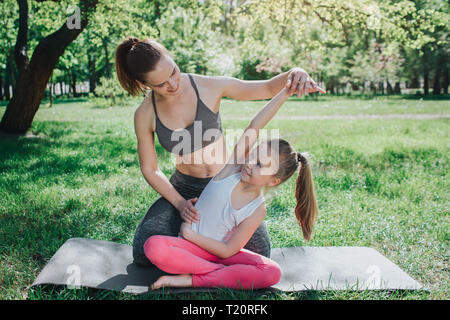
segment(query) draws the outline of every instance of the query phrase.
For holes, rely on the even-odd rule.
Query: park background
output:
[[[140,172],[132,119],[134,111],[142,99],[129,96],[118,84],[114,63],[114,49],[126,37],[155,38],[172,53],[182,72],[232,76],[242,79],[266,79],[295,67],[301,67],[327,89],[327,95],[312,94],[301,98],[291,97],[268,127],[276,129],[300,151],[308,151],[312,156],[319,207],[319,217],[313,240],[308,244],[302,239],[300,228],[294,228],[294,181],[287,182],[272,195],[266,220],[274,247],[295,246],[369,246],[378,250],[430,290],[421,292],[332,291],[269,295],[262,297],[276,299],[449,299],[448,242],[449,238],[448,201],[448,145],[450,108],[448,90],[449,83],[448,2],[391,0],[257,1],[221,0],[189,1],[95,1],[49,1],[3,0],[0,11],[0,221],[0,299],[129,299],[137,297],[104,291],[60,289],[51,287],[30,288],[31,283],[48,260],[68,238],[85,237],[131,244],[136,226],[158,194],[145,182]],[[243,128],[258,109],[264,105],[263,101],[246,102],[222,99],[223,128]],[[157,144],[160,167],[168,177],[174,168],[173,158]],[[215,296],[203,294],[194,298],[255,298],[251,293],[239,293],[225,290]]]

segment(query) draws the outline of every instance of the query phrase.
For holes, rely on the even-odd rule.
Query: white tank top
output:
[[[235,228],[246,218],[251,215],[260,204],[264,202],[264,198],[262,194],[237,211],[232,208],[231,201],[231,192],[240,180],[241,174],[237,173],[218,181],[212,178],[201,194],[195,206],[199,211],[200,222],[192,224],[192,229],[198,233],[210,238],[225,242],[229,239]]]

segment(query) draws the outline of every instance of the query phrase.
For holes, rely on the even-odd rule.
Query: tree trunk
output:
[[[69,98],[72,92],[71,88],[71,81],[70,70],[66,70],[64,78],[65,81],[66,91]]]
[[[375,95],[376,95],[377,92],[375,84],[372,80],[370,83],[370,88],[374,96]]]
[[[5,75],[4,79],[3,88],[5,100],[10,100],[11,98],[10,90],[11,82],[11,77],[8,66],[6,66],[5,71]]]
[[[96,81],[96,58],[95,54],[93,54],[88,56],[88,60],[89,76],[89,92],[95,95]]]
[[[388,80],[386,81],[387,87],[387,94],[390,95],[394,93],[394,91],[392,87],[392,86]]]
[[[80,28],[69,29],[66,23],[55,32],[42,39],[36,47],[29,63],[18,79],[13,97],[7,107],[0,124],[0,130],[8,133],[19,134],[24,134],[30,128],[35,115],[43,98],[48,81],[59,58],[70,43],[76,39],[79,34],[83,31],[88,22],[87,13],[96,7],[98,0],[80,0],[81,18]]]
[[[17,0],[19,7],[19,27],[16,44],[15,43],[14,54],[15,60],[18,71],[19,77],[23,73],[29,62],[27,53],[28,45],[28,5],[27,0]]]
[[[443,83],[442,81],[443,92],[444,94],[448,94],[449,80],[449,71],[448,66],[446,63],[443,69]]]
[[[11,96],[10,95],[10,88],[9,90],[10,84],[8,80],[8,76],[6,73],[5,78],[5,83],[4,81],[3,86],[4,96],[5,100],[10,100]]]
[[[70,73],[70,82],[72,90],[73,96],[74,97],[78,97],[78,95],[76,87],[76,83],[77,79],[76,72],[72,70]]]
[[[326,86],[326,91],[331,93],[332,94],[336,93],[335,92],[334,84],[329,82],[328,82]]]
[[[429,73],[428,69],[425,69],[424,73],[423,74],[424,82],[423,87],[425,96],[426,95],[430,94],[429,93]]]
[[[439,95],[441,90],[441,83],[442,69],[445,64],[444,57],[441,55],[438,60],[438,64],[436,65],[433,82],[433,95]]]
[[[414,74],[412,80],[411,78],[411,82],[408,87],[409,88],[420,88],[420,84],[419,77],[417,74]]]
[[[384,95],[384,83],[381,81],[378,83],[379,91],[381,91],[381,94]]]
[[[400,82],[395,82],[394,89],[394,94],[401,94]]]
[[[9,72],[9,83],[12,87],[12,90],[14,94],[16,82],[16,72],[14,67],[13,56],[12,52],[9,52],[7,58],[7,68]],[[9,92],[9,88],[8,86],[8,90]]]
[[[0,76],[0,101],[2,101],[4,97],[3,92],[3,78],[1,73]]]
[[[429,53],[429,49],[425,46],[422,50],[423,54],[421,58],[421,64],[423,80],[423,85],[424,95],[428,95],[429,93],[429,64],[430,66],[429,56],[428,51]]]
[[[52,72],[50,80],[50,92],[49,103],[49,107],[52,107],[53,105],[53,96],[54,92],[53,83],[53,72]]]
[[[109,59],[109,52],[106,39],[102,39],[103,46],[105,58],[105,62],[106,76],[109,78],[111,78],[111,67]]]
[[[441,70],[439,66],[438,68],[436,68],[434,77],[433,86],[433,95],[439,95],[440,93],[440,89],[441,89],[440,85],[441,79]]]

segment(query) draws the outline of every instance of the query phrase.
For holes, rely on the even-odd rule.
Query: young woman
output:
[[[299,168],[295,194],[297,202],[295,213],[305,238],[309,241],[318,212],[314,190],[311,167],[306,156],[297,152],[284,140],[271,140],[261,144],[247,156],[255,143],[259,132],[270,120],[289,96],[285,87],[254,117],[235,147],[233,153],[225,166],[207,185],[196,204],[196,208],[200,210],[200,221],[192,224],[185,221],[181,227],[180,234],[183,238],[156,235],[149,238],[144,245],[144,251],[149,260],[161,270],[178,275],[162,276],[152,286],[153,290],[163,287],[225,287],[235,289],[254,289],[268,287],[277,283],[281,276],[281,271],[277,263],[264,256],[242,249],[262,222],[266,214],[266,209],[262,193],[263,189],[279,185],[285,181]]]
[[[289,94],[312,92],[317,86],[303,69],[296,68],[265,81],[244,81],[228,77],[215,77],[185,74],[181,72],[169,53],[161,44],[149,39],[126,38],[117,48],[115,53],[117,74],[122,87],[133,95],[145,94],[150,89],[152,94],[146,96],[136,111],[134,118],[140,165],[144,178],[161,196],[150,208],[138,226],[134,237],[133,250],[134,262],[143,266],[152,265],[144,254],[143,243],[152,235],[177,235],[182,222],[199,222],[199,210],[194,207],[197,198],[213,176],[217,174],[224,166],[227,158],[219,111],[221,98],[225,96],[239,100],[270,99],[285,86],[289,89]],[[167,150],[176,154],[176,170],[169,181],[159,168],[155,146],[155,132],[162,147]],[[247,244],[245,248],[270,257],[270,241],[266,226],[262,223]],[[180,150],[177,135],[181,130],[190,135],[191,141],[200,141]],[[220,133],[211,138],[203,139],[210,129]],[[194,124],[201,124],[199,132]],[[210,159],[210,154],[216,154],[215,159]]]

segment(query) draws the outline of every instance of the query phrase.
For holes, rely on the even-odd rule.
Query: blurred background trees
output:
[[[3,0],[0,11],[0,100],[11,100],[16,91],[21,67],[20,60],[15,58],[15,51],[19,47],[20,3],[28,5],[27,43],[24,57],[30,60],[41,41],[61,27],[77,6],[92,2],[96,3],[86,15],[87,25],[78,36],[69,43],[59,58],[49,77],[44,96],[89,96],[111,99],[111,105],[128,97],[115,80],[114,53],[116,46],[127,36],[155,38],[170,50],[182,71],[202,74],[235,76],[244,79],[265,79],[295,66],[303,67],[332,94],[397,94],[401,93],[448,94],[449,48],[448,42],[449,2],[442,0],[323,0],[319,1],[271,0],[248,1],[240,0],[202,0],[152,1],[148,0],[84,1],[47,1]],[[31,91],[41,89],[29,87]]]

